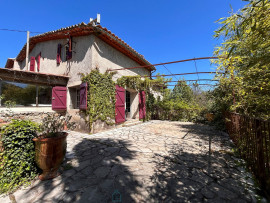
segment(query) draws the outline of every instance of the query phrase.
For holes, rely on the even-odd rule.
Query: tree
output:
[[[171,96],[172,99],[176,99],[181,100],[187,102],[192,102],[193,100],[193,96],[194,98],[193,92],[191,88],[191,87],[188,86],[185,80],[179,80],[177,83],[177,84],[172,91]]]
[[[231,110],[251,116],[266,119],[270,118],[270,62],[270,37],[269,33],[270,27],[270,2],[267,0],[250,0],[249,4],[236,13],[232,13],[229,17],[220,19],[219,22],[223,25],[216,31],[215,38],[223,38],[224,42],[215,50],[215,55],[221,56],[219,60],[215,61],[218,66],[218,70],[224,73],[218,75],[220,85],[215,94],[221,97],[217,99]]]

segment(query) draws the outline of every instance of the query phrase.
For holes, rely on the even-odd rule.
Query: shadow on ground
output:
[[[174,144],[168,154],[168,155],[163,156],[156,154],[154,158],[156,166],[155,172],[151,177],[152,183],[153,185],[147,188],[149,195],[148,201],[155,202],[254,202],[255,200],[248,194],[248,187],[243,177],[242,171],[237,169],[235,161],[231,156],[231,152],[224,150],[214,151],[216,150],[211,149],[211,145],[218,146],[231,145],[231,143],[225,135],[206,126],[202,125],[191,125],[179,124],[179,128],[181,128],[181,132],[185,131],[186,132],[182,139],[189,140],[194,139],[194,135],[198,136],[198,143],[193,143],[199,146],[208,143],[207,149],[203,152],[196,151],[195,146],[185,146],[185,142],[183,140],[183,144]]]
[[[71,159],[65,161],[62,175],[52,180],[44,181],[36,181],[36,184],[29,190],[25,192],[24,196],[33,196],[33,193],[37,193],[31,201],[36,202],[112,202],[112,198],[119,198],[116,193],[118,191],[121,195],[122,202],[135,202],[133,195],[136,194],[136,188],[140,186],[140,185],[135,179],[127,166],[122,163],[133,159],[134,152],[127,150],[129,143],[110,139],[83,139],[80,143],[75,146],[73,150],[74,154],[69,156],[75,156]]]

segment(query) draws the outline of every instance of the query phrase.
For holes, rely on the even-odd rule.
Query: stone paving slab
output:
[[[247,173],[241,166],[242,160],[234,157],[232,150],[233,145],[227,134],[215,131],[212,127],[184,122],[152,121],[130,127],[125,127],[90,135],[71,131],[67,139],[68,144],[66,158],[61,169],[62,174],[53,180],[45,181],[34,180],[31,186],[16,191],[12,196],[18,203],[33,202],[112,202],[113,194],[120,193],[122,202],[256,202],[258,198],[251,174]],[[12,202],[8,196],[0,197],[0,202]]]

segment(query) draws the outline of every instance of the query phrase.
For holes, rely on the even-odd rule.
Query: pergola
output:
[[[2,93],[2,81],[6,81],[22,83],[37,85],[52,86],[67,86],[67,83],[69,79],[69,76],[62,75],[58,75],[35,72],[10,69],[4,68],[0,68],[0,97]],[[1,97],[0,99],[0,107],[1,105]],[[38,104],[36,100],[36,104],[38,107]],[[37,94],[38,96],[38,91]]]

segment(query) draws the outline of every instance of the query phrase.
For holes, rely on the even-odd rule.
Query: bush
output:
[[[21,185],[26,183],[32,179],[37,175],[37,167],[35,163],[35,150],[34,143],[32,140],[36,135],[38,129],[38,125],[33,122],[25,120],[14,120],[9,124],[2,127],[1,131],[2,139],[4,150],[0,155],[0,159],[2,159],[2,162],[0,166],[0,194],[13,191]]]

